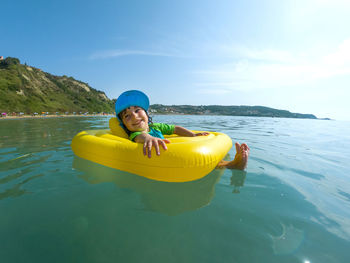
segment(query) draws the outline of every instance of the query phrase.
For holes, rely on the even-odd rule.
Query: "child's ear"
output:
[[[114,135],[124,138],[128,139],[128,136],[124,129],[120,126],[119,120],[115,117],[114,117],[109,120],[109,126],[112,133]]]

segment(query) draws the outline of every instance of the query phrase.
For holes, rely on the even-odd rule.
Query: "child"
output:
[[[152,147],[154,147],[157,155],[160,155],[159,147],[161,146],[164,150],[168,150],[166,144],[171,142],[164,138],[163,134],[167,135],[176,134],[180,136],[190,137],[199,136],[206,136],[210,134],[207,132],[195,133],[183,127],[179,126],[160,123],[153,123],[151,118],[148,114],[147,111],[149,107],[149,99],[143,92],[135,90],[131,90],[123,93],[117,99],[115,107],[117,117],[121,125],[129,136],[129,139],[138,143],[143,143],[143,150],[144,154],[151,158],[151,153]],[[246,168],[249,152],[249,147],[245,144],[240,145],[236,142],[236,149],[237,153],[233,161],[230,162],[226,161],[222,161],[218,164],[218,168],[223,168],[238,169],[242,170]]]

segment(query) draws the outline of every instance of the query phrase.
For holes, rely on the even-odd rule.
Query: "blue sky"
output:
[[[0,55],[16,57],[30,65],[56,75],[67,75],[88,83],[94,88],[105,92],[109,98],[117,98],[121,92],[131,89],[138,89],[147,93],[152,103],[206,105],[259,105],[303,113],[312,113],[319,117],[328,117],[341,120],[350,120],[350,14],[350,0],[244,0],[240,1],[226,0],[201,0],[183,1],[149,0],[109,1],[73,0],[47,1],[1,0]]]

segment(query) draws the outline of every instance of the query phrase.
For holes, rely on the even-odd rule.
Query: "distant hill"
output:
[[[76,80],[72,77],[62,76],[57,76],[44,72],[37,68],[20,64],[19,59],[8,57],[0,61],[0,112],[21,112],[28,114],[46,112],[67,112],[71,113],[76,112],[84,112],[97,113],[102,112],[113,113],[115,100],[111,100],[106,96],[104,92],[94,89],[86,83]],[[292,113],[288,111],[259,106],[224,106],[216,105],[202,106],[180,105],[167,105],[155,104],[150,107],[151,113],[162,114],[179,114],[212,115],[247,116],[268,117],[303,118],[316,119],[316,115],[308,114]]]
[[[8,57],[0,61],[0,112],[22,112],[28,114],[36,112],[91,112],[114,112],[114,101],[109,99],[104,92],[92,88],[88,84],[70,77],[64,76],[57,76],[44,72],[37,68],[20,64],[19,59]]]
[[[180,105],[169,105],[155,104],[151,106],[151,112],[161,114],[183,114],[206,115],[218,115],[241,116],[269,117],[297,118],[317,119],[315,115],[311,114],[307,114],[293,113],[285,110],[281,110],[260,106],[224,106],[216,105],[202,106]]]

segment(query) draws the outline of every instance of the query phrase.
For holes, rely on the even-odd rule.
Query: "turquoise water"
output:
[[[247,172],[224,170],[217,170],[198,181],[186,183],[161,183],[105,167],[75,157],[70,148],[71,139],[79,131],[87,129],[100,129],[108,127],[108,117],[55,118],[44,119],[0,120],[0,262],[218,262],[350,262],[350,122],[269,118],[257,118],[218,116],[154,116],[155,121],[174,123],[191,129],[221,131],[229,135],[233,141],[247,142],[251,149]],[[229,154],[234,157],[233,148]]]

